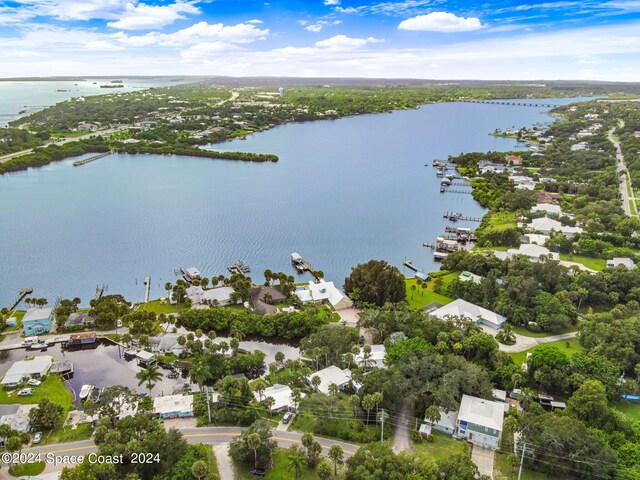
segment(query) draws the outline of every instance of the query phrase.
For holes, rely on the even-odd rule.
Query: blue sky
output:
[[[2,76],[167,74],[327,76],[436,78],[441,79],[582,79],[640,81],[640,0],[513,2],[488,1],[482,4],[464,1],[419,0],[381,1],[335,0],[293,1],[213,0],[0,0],[0,62],[4,66]]]

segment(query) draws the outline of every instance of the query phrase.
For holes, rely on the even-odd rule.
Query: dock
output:
[[[443,215],[443,218],[447,218],[451,221],[467,221],[480,222],[482,221],[482,217],[471,217],[461,214],[463,213],[446,211]]]
[[[73,166],[75,167],[83,165],[91,162],[109,155],[113,152],[112,151],[108,151],[91,157],[73,162]]]
[[[32,288],[25,288],[27,289],[22,289],[19,293],[17,298],[16,298],[11,306],[10,305],[9,311],[12,311],[26,296],[32,294],[30,293],[34,293]]]
[[[230,273],[235,274],[245,275],[251,271],[250,267],[242,261],[240,260],[235,263],[227,267],[227,269]]]
[[[100,299],[103,295],[107,288],[106,285],[103,284],[101,287],[97,285],[96,288],[95,298],[96,300]]]
[[[403,262],[403,265],[408,268],[414,272],[418,272],[419,271],[417,267],[416,267],[412,264],[412,260],[408,260]]]
[[[148,303],[150,294],[151,280],[149,276],[145,276],[144,278],[145,294],[145,303]]]
[[[491,104],[500,105],[517,106],[521,106],[543,108],[553,108],[559,105],[540,103],[521,102],[498,100],[455,100],[464,103],[470,103]]]
[[[440,188],[440,193],[448,193],[467,194],[472,194],[472,190],[470,190],[446,188],[444,186]]]

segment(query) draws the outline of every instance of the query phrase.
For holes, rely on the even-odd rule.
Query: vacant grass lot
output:
[[[433,431],[432,435],[434,439],[432,443],[425,441],[413,444],[414,454],[428,460],[437,461],[443,460],[460,453],[469,453],[469,449],[466,441],[453,439],[452,437],[441,432]]]
[[[588,257],[584,256],[567,254],[561,254],[560,257],[561,260],[579,263],[590,269],[594,270],[599,271],[604,269],[606,265],[606,261],[604,259]]]
[[[179,313],[188,309],[183,305],[175,305],[167,302],[161,304],[159,300],[155,300],[148,303],[140,305],[139,310],[144,311],[149,311],[158,314],[165,313],[163,314],[175,313]]]
[[[415,309],[419,309],[431,303],[436,302],[443,304],[451,303],[452,299],[434,291],[434,280],[428,281],[426,289],[418,285],[417,284],[417,278],[405,279],[407,294],[407,301],[410,307]],[[412,285],[416,287],[415,291],[411,290]]]
[[[267,474],[264,478],[267,480],[292,480],[294,477],[294,471],[289,469],[289,464],[286,450],[280,449],[275,449],[272,468],[268,470]],[[236,464],[236,480],[254,480],[259,477],[252,476],[250,472],[253,468],[253,465]],[[300,480],[320,480],[314,469],[311,469],[304,464],[299,476]],[[333,479],[338,479],[345,478],[339,468],[337,477],[330,476]]]
[[[34,389],[34,394],[30,396],[18,396],[17,394],[20,389],[8,390],[4,388],[0,389],[0,404],[37,404],[41,399],[46,398],[62,406],[65,410],[65,415],[70,409],[72,402],[72,395],[66,388],[63,381],[57,375],[49,374],[39,387],[29,387]]]

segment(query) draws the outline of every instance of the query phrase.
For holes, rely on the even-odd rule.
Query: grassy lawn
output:
[[[9,474],[18,477],[33,476],[38,475],[44,471],[46,462],[42,461],[38,462],[19,464],[12,466],[9,470]]]
[[[268,480],[290,480],[294,478],[293,471],[289,470],[287,454],[286,450],[280,449],[276,449],[273,458],[273,464],[272,468],[268,470],[267,474],[264,478]],[[250,472],[254,465],[236,464],[236,480],[253,480],[257,478],[251,475]],[[311,469],[305,464],[300,473],[299,478],[306,480],[320,480],[314,469]],[[332,479],[338,478],[344,478],[342,473],[338,470],[338,477],[331,476]]]
[[[517,228],[517,224],[515,216],[515,212],[508,212],[510,213],[488,214],[488,225],[487,230],[490,229],[496,231],[500,231],[512,228]]]
[[[577,338],[573,338],[573,339],[556,341],[545,344],[548,345],[555,346],[569,357],[573,356],[575,354],[584,351]],[[537,347],[538,349],[540,345],[537,346],[525,351],[516,353],[511,353],[509,354],[517,365],[521,365],[524,361],[527,353],[533,352]]]
[[[549,332],[533,332],[526,329],[525,327],[512,325],[513,332],[520,335],[535,338],[543,338],[548,337],[554,335],[566,333],[575,331],[579,330],[577,326],[573,326],[565,330],[560,331],[555,333]]]
[[[39,387],[29,387],[35,390],[33,395],[21,397],[17,395],[18,389],[10,390],[0,389],[0,404],[37,404],[41,399],[46,398],[62,406],[65,410],[65,414],[69,411],[72,401],[72,395],[66,388],[64,383],[57,375],[49,374]]]
[[[599,271],[604,269],[606,265],[606,261],[603,259],[589,257],[576,255],[566,254],[560,254],[560,258],[561,260],[579,263],[590,269],[594,270]]]
[[[48,434],[43,435],[41,444],[52,444],[70,442],[82,440],[90,438],[93,432],[91,424],[82,424],[73,429],[66,427],[57,429]]]
[[[153,312],[157,314],[179,313],[188,309],[183,305],[176,305],[168,303],[161,304],[159,300],[155,300],[145,304],[141,304],[139,308],[140,311],[148,311]]]
[[[433,280],[429,281],[426,289],[423,288],[417,285],[417,279],[412,278],[410,279],[405,279],[407,290],[407,302],[411,308],[419,309],[433,302],[438,302],[444,305],[451,302],[453,300],[434,291],[434,284]],[[413,293],[411,289],[411,285],[416,285],[416,289]]]
[[[516,480],[518,477],[518,472],[519,464],[512,465],[507,454],[501,453],[496,453],[494,469],[494,480]],[[540,472],[536,472],[525,468],[522,472],[521,480],[563,480],[568,477],[551,476]]]
[[[435,440],[431,443],[425,441],[413,444],[414,454],[428,460],[438,461],[446,459],[453,455],[461,453],[468,453],[469,451],[467,443],[462,440],[455,440],[450,436],[437,431],[433,431],[432,435]]]
[[[26,312],[25,310],[17,310],[13,312],[12,317],[16,318],[17,322],[15,326],[6,328],[7,333],[8,332],[17,331],[22,329],[22,319],[24,316]]]
[[[622,403],[616,404],[614,408],[615,408],[627,416],[637,421],[640,421],[640,402],[623,401]]]

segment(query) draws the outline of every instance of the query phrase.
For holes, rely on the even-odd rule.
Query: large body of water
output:
[[[142,279],[146,274],[152,277],[152,297],[165,296],[164,282],[175,280],[174,270],[182,266],[196,266],[207,276],[225,273],[228,265],[241,258],[252,267],[254,281],[261,282],[264,269],[292,272],[289,255],[297,250],[317,269],[325,271],[325,277],[341,286],[352,265],[372,259],[384,259],[399,267],[406,258],[425,271],[438,269],[429,250],[421,246],[442,233],[447,222],[442,215],[446,209],[477,217],[484,212],[468,194],[439,194],[439,180],[430,164],[433,159],[468,151],[509,150],[518,147],[515,141],[487,135],[496,128],[520,127],[553,120],[546,111],[531,107],[462,103],[428,104],[420,109],[284,126],[221,145],[215,148],[279,154],[280,162],[263,164],[155,155],[113,155],[74,169],[70,160],[0,177],[0,305],[5,305],[24,287],[34,288],[33,296],[49,298],[79,296],[86,305],[97,285],[107,284],[109,293],[123,293],[131,302],[144,299]],[[544,101],[561,105],[569,99]]]
[[[123,87],[111,89],[100,88],[100,85],[110,84],[110,79],[94,79],[90,78],[74,81],[63,80],[59,81],[0,81],[0,127],[4,127],[11,121],[62,101],[75,97],[109,94],[132,91],[154,87],[167,86],[177,84],[170,78],[165,77],[157,78],[130,78],[122,77]],[[19,114],[23,110],[27,112]]]

